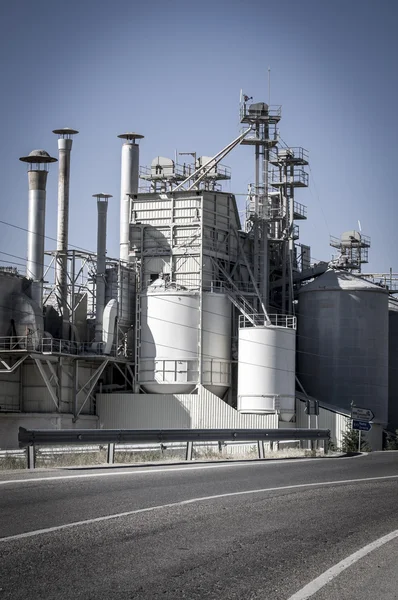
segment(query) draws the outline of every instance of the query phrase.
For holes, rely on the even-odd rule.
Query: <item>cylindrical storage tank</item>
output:
[[[398,430],[398,301],[390,298],[388,307],[389,311],[388,358],[389,369],[388,380],[388,428],[393,431]]]
[[[169,291],[154,292],[149,288],[148,293],[140,295],[140,316],[141,326],[140,339],[139,383],[148,393],[191,393],[198,382],[199,361],[198,356],[199,328],[199,293]]]
[[[202,298],[202,383],[210,392],[222,398],[231,384],[231,302],[225,294],[205,292]]]
[[[299,293],[298,328],[297,375],[306,392],[317,399],[345,409],[350,410],[352,404],[372,410],[376,420],[386,424],[388,419],[388,291],[346,271],[329,269],[314,281],[304,286]]]
[[[202,293],[202,320],[200,316],[201,298],[199,292],[177,291],[173,288],[168,291],[156,282],[148,289],[148,293],[140,295],[140,313],[141,317],[139,375],[139,384],[149,393],[191,393],[200,382],[210,391],[218,396],[222,397],[230,385],[231,373],[230,355],[231,351],[231,305],[227,296],[215,293]],[[200,347],[202,351],[202,360],[200,360]],[[202,373],[200,377],[200,364]]]
[[[270,315],[271,325],[253,326],[246,318],[240,317],[238,360],[238,411],[242,413],[255,413],[260,414],[278,412],[282,421],[290,421],[295,415],[295,348],[296,334],[294,317],[278,315]]]

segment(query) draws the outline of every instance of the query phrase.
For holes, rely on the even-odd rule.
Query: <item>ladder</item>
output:
[[[235,284],[230,276],[223,266],[212,257],[211,258],[213,264],[219,269],[226,279],[227,280],[222,282],[227,295],[230,300],[248,321],[254,326],[258,323],[261,316],[246,299]]]

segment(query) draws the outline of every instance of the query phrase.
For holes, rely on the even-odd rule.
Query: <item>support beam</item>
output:
[[[105,360],[95,372],[92,376],[77,392],[76,396],[85,390],[90,383],[91,383],[90,387],[86,393],[86,396],[78,412],[74,417],[73,422],[77,422],[76,421],[95,387],[102,373],[106,367],[110,360]]]
[[[40,359],[36,358],[33,359],[38,369],[53,401],[58,412],[59,410],[59,400],[56,393],[53,388],[42,363],[41,363]]]
[[[29,355],[26,355],[21,358],[13,365],[10,366],[5,360],[1,359],[0,358],[0,363],[5,367],[4,369],[0,369],[0,374],[7,373],[11,373],[17,369],[26,359]]]

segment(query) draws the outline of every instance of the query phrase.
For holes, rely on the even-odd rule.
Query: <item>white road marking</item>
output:
[[[398,537],[398,529],[365,546],[358,551],[349,556],[325,572],[289,598],[288,600],[305,600],[309,598],[319,591],[323,587],[329,583],[345,570],[350,567],[365,556],[376,549]]]
[[[96,473],[86,473],[78,475],[66,475],[8,480],[0,481],[0,486],[9,484],[20,483],[42,482],[49,481],[62,480],[119,476],[126,476],[157,473],[163,473],[181,471],[185,471],[220,468],[258,466],[268,466],[292,463],[298,460],[300,462],[319,461],[319,458],[300,458],[298,459],[283,459],[277,460],[273,459],[265,460],[257,460],[249,462],[239,462],[218,464],[175,467],[168,468],[164,467],[160,468],[152,468],[143,470],[123,471],[115,471]],[[355,456],[349,456],[329,457],[325,460],[350,460],[360,458],[367,454],[363,453]]]
[[[267,463],[262,461],[256,461],[244,463],[229,463],[206,465],[201,465],[165,468],[152,468],[143,470],[121,471],[115,471],[96,473],[88,473],[76,475],[66,475],[19,479],[0,481],[0,485],[19,483],[25,483],[61,480],[104,477],[119,476],[125,476],[182,471],[202,470],[207,469],[256,466],[262,465],[267,466],[284,464],[297,462],[297,459],[284,459],[280,460],[271,460]],[[300,463],[304,462],[320,460],[316,458],[304,458],[300,459]],[[326,460],[335,460],[331,458]]]
[[[19,534],[0,538],[0,543],[10,541],[28,538],[47,533],[50,533],[74,527],[107,521],[113,519],[131,516],[136,514],[154,511],[197,503],[205,501],[262,493],[306,488],[327,486],[339,484],[350,484],[354,483],[385,480],[398,479],[398,475],[385,476],[345,480],[341,480],[325,482],[300,484],[285,486],[227,493],[190,499],[172,503],[128,511],[85,520]]]

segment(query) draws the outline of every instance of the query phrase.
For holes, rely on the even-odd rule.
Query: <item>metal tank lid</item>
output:
[[[343,270],[333,269],[328,269],[328,270],[311,282],[300,289],[299,294],[302,294],[306,292],[325,291],[366,291],[379,292],[384,294],[388,294],[388,290],[377,285],[358,276]]]

